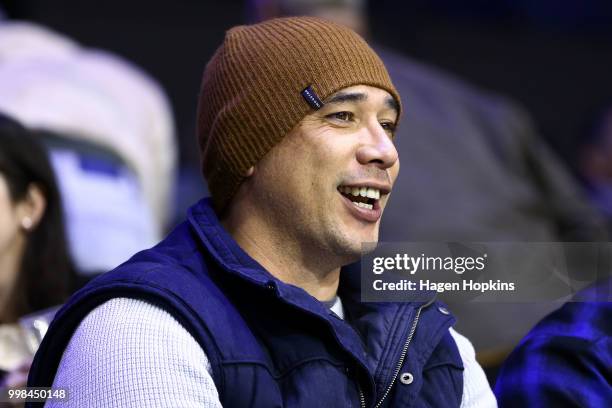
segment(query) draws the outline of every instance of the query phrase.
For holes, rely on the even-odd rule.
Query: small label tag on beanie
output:
[[[317,110],[321,108],[324,104],[322,102],[314,91],[311,86],[308,86],[300,93],[312,108]]]

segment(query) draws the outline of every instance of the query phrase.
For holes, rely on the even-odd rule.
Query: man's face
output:
[[[249,182],[249,194],[257,211],[286,242],[297,242],[305,254],[329,254],[350,261],[360,255],[362,242],[377,242],[380,219],[399,169],[398,154],[392,139],[398,112],[396,103],[388,92],[374,87],[360,85],[343,89],[327,99],[321,109],[307,116],[255,166],[255,173]]]

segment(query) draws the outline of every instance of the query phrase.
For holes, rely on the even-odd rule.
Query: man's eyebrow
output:
[[[385,101],[385,104],[390,108],[396,111],[397,114],[399,114],[400,110],[399,104],[396,100],[396,99],[392,97],[388,97]]]
[[[324,103],[327,104],[334,104],[346,102],[355,102],[364,101],[367,99],[367,95],[363,93],[358,93],[338,92],[327,99]]]
[[[336,104],[346,102],[358,102],[367,100],[367,94],[363,93],[358,93],[338,92],[326,100],[323,104]],[[385,105],[399,113],[400,109],[399,104],[393,97],[388,97],[385,101]]]

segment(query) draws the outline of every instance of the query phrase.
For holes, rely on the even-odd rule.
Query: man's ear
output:
[[[20,218],[22,227],[26,230],[32,230],[39,224],[44,214],[47,205],[46,198],[41,189],[38,185],[31,183],[29,186],[25,197],[17,203],[17,214]]]
[[[252,176],[253,175],[255,171],[255,167],[253,166],[252,166],[246,171],[247,172],[243,175],[248,178]]]

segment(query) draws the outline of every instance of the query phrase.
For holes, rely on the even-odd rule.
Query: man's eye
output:
[[[386,131],[391,132],[389,133],[394,133],[396,129],[396,124],[393,122],[381,122],[380,124],[382,128]]]
[[[338,120],[343,122],[352,120],[354,116],[353,113],[345,111],[341,111],[343,112],[339,112],[333,113],[327,116],[329,118]]]

